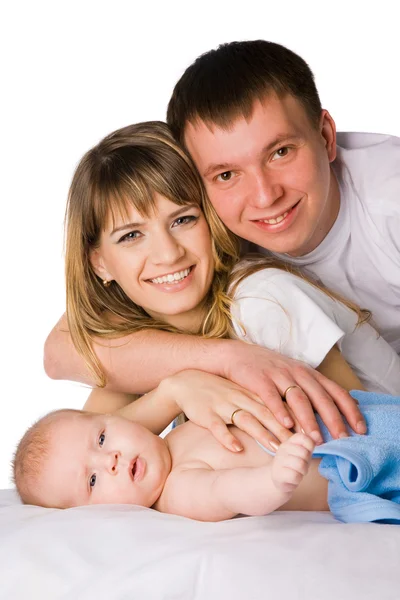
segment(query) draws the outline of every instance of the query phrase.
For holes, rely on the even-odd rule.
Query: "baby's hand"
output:
[[[314,441],[305,434],[297,433],[280,445],[273,460],[271,473],[273,482],[278,490],[282,492],[292,494],[308,471],[315,445]]]

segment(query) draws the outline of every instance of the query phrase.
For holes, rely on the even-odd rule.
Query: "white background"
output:
[[[1,197],[1,347],[0,488],[9,487],[9,462],[16,443],[28,425],[45,412],[66,406],[81,408],[89,391],[78,384],[48,380],[42,368],[43,345],[47,334],[64,310],[64,292],[62,246],[64,207],[72,172],[83,153],[112,130],[140,120],[164,119],[166,106],[175,81],[197,56],[223,42],[262,38],[281,43],[302,55],[314,71],[324,107],[330,110],[340,130],[380,132],[400,135],[399,102],[399,43],[398,21],[393,0],[367,1],[256,0],[202,2],[152,1],[94,1],[20,2],[14,0],[0,14],[1,75],[0,84],[1,153],[0,157]]]

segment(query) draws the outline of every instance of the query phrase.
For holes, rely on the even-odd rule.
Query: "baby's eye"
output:
[[[104,443],[105,439],[105,434],[106,433],[102,432],[99,437],[99,446],[102,447]]]
[[[278,149],[277,149],[274,154],[272,160],[276,160],[282,158],[284,158],[289,153],[290,149],[289,147],[282,147]]]
[[[197,216],[193,215],[186,215],[188,216],[183,216],[178,218],[173,222],[172,227],[173,227],[190,223],[195,221],[199,218]]]
[[[220,173],[216,178],[217,181],[221,181],[225,182],[230,181],[233,176],[233,172],[231,171],[225,171],[227,172]]]
[[[90,478],[89,482],[90,488],[93,488],[95,486],[97,477],[96,474],[93,474]]]
[[[142,235],[140,231],[132,231],[128,233],[123,235],[118,241],[118,243],[129,241],[133,241],[139,239],[140,236]]]

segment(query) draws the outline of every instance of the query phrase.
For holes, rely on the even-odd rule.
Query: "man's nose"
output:
[[[283,188],[278,182],[273,180],[273,176],[271,174],[261,171],[253,176],[252,183],[249,190],[248,199],[250,205],[257,208],[266,208],[272,206],[277,200],[283,196]]]

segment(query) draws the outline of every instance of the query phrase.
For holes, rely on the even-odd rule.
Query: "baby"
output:
[[[209,431],[188,421],[173,430],[164,438],[158,437],[142,426],[119,416],[98,414],[72,410],[61,410],[46,415],[27,431],[17,449],[14,461],[14,480],[23,502],[48,507],[64,508],[92,504],[121,503],[139,505],[204,521],[216,521],[228,519],[238,514],[261,515],[280,508],[287,510],[329,510],[327,503],[327,481],[318,474],[318,459],[311,459],[314,442],[304,434],[296,434],[278,448],[275,457],[264,451],[249,435],[235,428],[235,434],[243,444],[244,450],[239,453],[233,453],[221,446]]]
[[[23,502],[48,507],[64,508],[92,504],[118,503],[139,505],[204,521],[217,521],[231,518],[238,514],[263,515],[276,510],[331,510],[336,517],[344,521],[365,521],[400,522],[399,448],[400,398],[361,392],[351,392],[360,402],[369,427],[369,435],[332,440],[317,448],[319,457],[313,456],[314,442],[304,434],[297,433],[280,445],[273,456],[242,430],[234,428],[234,433],[242,443],[244,450],[238,453],[231,452],[219,444],[208,430],[188,422],[174,429],[164,438],[158,437],[139,424],[118,416],[91,413],[73,410],[61,410],[46,415],[30,428],[19,443],[14,460],[14,481]]]

